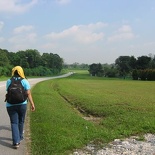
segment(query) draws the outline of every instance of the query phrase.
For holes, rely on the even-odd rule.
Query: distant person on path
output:
[[[10,119],[12,134],[13,147],[17,149],[19,147],[21,139],[22,141],[23,139],[23,134],[24,124],[28,101],[30,102],[32,111],[35,111],[35,107],[31,93],[30,89],[30,85],[26,78],[25,77],[22,67],[18,66],[17,66],[12,69],[12,75],[11,79],[8,79],[6,85],[6,92],[7,90],[6,99],[6,108]],[[22,90],[25,94],[24,93],[25,97],[22,101],[16,101],[18,97],[17,98],[14,92],[14,94],[10,91],[17,91],[15,87],[17,84],[16,82],[20,82],[20,84],[19,84],[22,89]],[[21,97],[22,95],[19,96],[20,93],[17,93],[17,96]],[[14,89],[13,87],[14,85]],[[13,84],[14,83],[16,84]]]

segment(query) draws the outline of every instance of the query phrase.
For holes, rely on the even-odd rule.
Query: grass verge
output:
[[[151,133],[155,133],[155,98],[154,94],[155,90],[155,82],[143,81],[137,81],[109,79],[91,77],[87,74],[81,74],[79,73],[67,78],[45,81],[38,84],[33,88],[33,95],[36,105],[36,112],[31,113],[31,139],[32,141],[31,146],[33,155],[43,155],[70,154],[75,149],[80,148],[86,144],[91,142],[104,144],[116,138],[127,137],[131,135],[142,134],[150,132]],[[85,120],[82,115],[78,113],[76,109],[81,109],[88,117],[89,115],[101,118],[101,120],[97,123]]]

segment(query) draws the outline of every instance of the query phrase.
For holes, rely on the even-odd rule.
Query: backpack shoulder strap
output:
[[[15,78],[17,77],[12,77],[10,78],[11,82],[9,86],[10,87],[12,86],[10,85],[17,84],[21,84],[23,86],[21,82],[21,80],[24,78],[18,78],[18,76],[16,80]]]
[[[17,77],[12,77],[10,78],[11,82],[14,81],[22,81],[24,79],[20,77],[21,78]]]
[[[12,83],[16,82],[15,81],[14,77],[11,77],[10,80],[11,82],[9,86],[10,87]]]

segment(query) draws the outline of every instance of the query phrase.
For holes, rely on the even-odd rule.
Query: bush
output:
[[[133,70],[132,75],[133,80],[147,80],[151,81],[155,80],[155,69],[147,69],[143,70]]]

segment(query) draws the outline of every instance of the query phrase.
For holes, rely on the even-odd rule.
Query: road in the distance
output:
[[[6,91],[6,81],[1,81],[0,84],[0,155],[26,155],[27,149],[25,141],[23,140],[20,145],[19,149],[14,149],[12,148],[12,144],[10,122],[6,109],[5,102],[4,103]],[[69,76],[73,73],[71,72],[69,73],[64,75],[53,77],[42,78],[38,78],[28,79],[29,82],[32,88],[36,83],[43,81],[56,78],[61,78]]]

